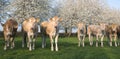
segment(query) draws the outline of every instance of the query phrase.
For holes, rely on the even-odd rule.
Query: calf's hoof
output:
[[[35,50],[35,48],[32,48],[32,50]]]
[[[80,47],[80,45],[77,46]]]
[[[53,47],[52,49],[51,47],[51,51],[54,51]]]
[[[83,46],[84,47],[85,47],[84,43]]]
[[[32,51],[31,47],[30,49],[29,47],[29,51]]]
[[[103,46],[102,46],[100,47],[105,47]]]
[[[6,46],[5,48],[4,46],[4,50],[7,50]]]
[[[58,51],[58,48],[56,48],[56,51]]]
[[[98,47],[98,45],[95,46]]]
[[[11,47],[12,50],[14,47]]]
[[[24,48],[24,45],[22,45],[22,48]]]

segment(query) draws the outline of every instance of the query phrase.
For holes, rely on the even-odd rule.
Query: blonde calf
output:
[[[91,35],[97,36],[96,37],[96,47],[98,47],[98,41],[100,36],[101,40],[101,47],[103,47],[103,40],[105,33],[106,24],[102,23],[99,25],[89,25],[87,28],[87,33],[89,37],[89,41],[91,46],[93,45],[93,39],[91,39]]]
[[[83,47],[85,46],[84,41],[86,34],[86,27],[85,23],[82,22],[78,24],[78,29],[77,33],[79,42],[78,41],[78,46],[80,46],[81,42]]]
[[[22,47],[24,47],[24,41],[26,41],[25,37],[26,37],[27,35],[27,39],[28,37],[27,44],[28,49],[29,47],[29,51],[30,51],[35,49],[35,41],[37,36],[38,30],[38,25],[39,19],[35,19],[34,17],[30,17],[29,19],[25,20],[22,24],[22,30],[24,34],[24,35],[26,35],[26,36],[25,36],[24,36],[22,43]]]
[[[59,35],[58,30],[59,32],[58,26],[58,22],[62,20],[56,16],[52,18],[48,21],[45,21],[40,24],[41,26],[42,40],[42,47],[43,49],[46,45],[46,43],[45,34],[49,35],[51,46],[51,51],[54,51],[54,45],[53,47],[54,40],[55,42],[55,50],[58,51],[58,37]],[[55,37],[55,40],[54,39]]]
[[[10,46],[8,45],[11,44],[11,49],[13,49],[15,47],[14,40],[17,30],[18,26],[18,24],[15,20],[11,19],[7,20],[5,24],[1,24],[3,25],[3,31],[5,42],[4,50],[8,49],[6,48]]]

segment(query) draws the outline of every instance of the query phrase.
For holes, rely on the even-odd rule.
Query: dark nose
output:
[[[102,34],[105,34],[105,30],[102,30]]]
[[[117,32],[115,31],[111,32],[113,33]]]
[[[80,32],[83,33],[84,32],[81,28]]]

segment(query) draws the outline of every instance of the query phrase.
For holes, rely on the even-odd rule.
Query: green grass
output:
[[[99,47],[95,47],[95,42],[94,40],[94,44],[93,46],[89,46],[89,43],[87,38],[86,37],[85,43],[85,47],[79,47],[77,46],[78,41],[76,37],[69,37],[71,38],[65,37],[60,37],[59,40],[58,44],[59,46],[59,50],[58,52],[54,51],[51,51],[50,48],[50,43],[48,38],[47,41],[47,47],[43,49],[42,47],[41,49],[41,39],[39,36],[36,42],[36,49],[32,51],[29,51],[28,48],[24,47],[23,49],[21,46],[21,39],[22,39],[21,37],[17,37],[16,39],[15,37],[15,46],[17,46],[13,49],[8,48],[8,50],[6,51],[3,50],[4,44],[3,38],[0,38],[0,59],[120,59],[120,46],[116,47],[112,46],[114,47],[109,47],[108,43],[105,39],[104,42],[104,46],[105,47],[101,48],[99,43]]]

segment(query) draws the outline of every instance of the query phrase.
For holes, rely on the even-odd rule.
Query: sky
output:
[[[115,8],[120,9],[120,0],[108,0],[106,1],[111,8]]]

